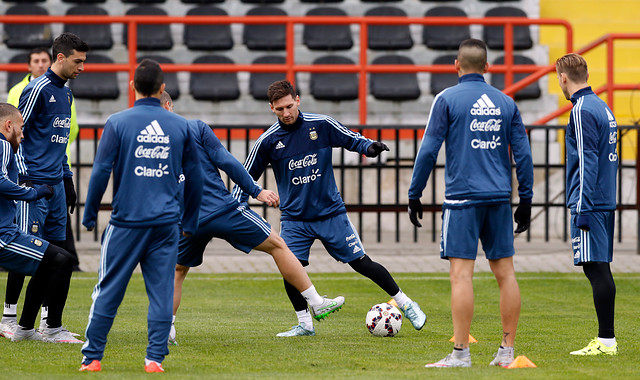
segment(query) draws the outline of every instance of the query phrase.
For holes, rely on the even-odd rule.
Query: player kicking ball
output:
[[[279,207],[279,196],[272,191],[263,189],[254,181],[241,164],[224,147],[209,126],[200,120],[189,120],[189,126],[196,142],[204,175],[203,196],[199,214],[199,227],[191,237],[181,237],[175,276],[173,311],[173,321],[168,341],[169,345],[177,345],[175,323],[175,316],[180,305],[182,294],[182,286],[190,268],[202,265],[204,250],[213,237],[223,239],[239,250],[248,253],[253,249],[265,252],[272,256],[282,276],[293,285],[309,304],[311,313],[315,319],[320,320],[341,308],[344,303],[344,297],[328,298],[319,295],[300,263],[289,249],[282,238],[272,231],[271,226],[255,212],[238,203],[231,195],[220,176],[219,170],[223,170],[233,181],[254,198],[273,207]],[[166,90],[161,97],[162,107],[173,112],[173,102]]]

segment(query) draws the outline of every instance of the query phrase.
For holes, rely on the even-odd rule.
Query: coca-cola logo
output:
[[[65,128],[69,129],[70,127],[70,119],[69,117],[62,119],[58,117],[57,116],[53,122],[53,127],[56,128]]]
[[[489,119],[485,121],[478,121],[477,119],[473,119],[473,120],[470,124],[470,130],[473,132],[495,132],[500,131],[502,119]]]
[[[289,170],[292,170],[299,169],[315,165],[317,162],[317,153],[313,153],[315,154],[305,156],[305,157],[299,160],[290,160],[289,165],[288,163]]]
[[[136,148],[135,153],[135,157],[138,158],[161,159],[168,159],[170,147],[161,146],[157,146],[152,148],[146,148],[141,145]]]

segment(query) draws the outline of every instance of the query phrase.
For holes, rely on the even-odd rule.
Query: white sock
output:
[[[313,285],[312,284],[309,288],[301,292],[301,294],[305,299],[309,305],[315,306],[316,305],[320,305],[323,301],[323,299],[318,293]]]
[[[454,349],[452,355],[456,358],[464,358],[470,356],[470,352],[469,347],[463,349],[457,350],[459,349]]]
[[[307,309],[300,311],[296,311],[296,313],[298,320],[299,324],[308,330],[312,330],[313,328],[313,323],[311,315],[308,309]]]
[[[400,308],[403,308],[405,304],[412,302],[412,301],[407,295],[402,292],[402,290],[399,290],[398,294],[392,296],[392,297],[396,302]]]
[[[154,362],[158,364],[159,365],[161,365],[161,363],[158,363],[160,362],[150,360],[145,357],[145,366],[147,366],[151,363]]]
[[[16,318],[17,314],[17,304],[9,304],[5,303],[4,306],[3,318],[4,317],[11,317]]]
[[[48,316],[48,307],[44,307],[44,305],[41,309],[41,320],[46,320]]]
[[[612,347],[616,342],[616,338],[602,338],[598,337],[598,340],[606,346],[608,347]]]
[[[174,314],[172,317],[172,325],[176,323],[175,322],[176,317]]]

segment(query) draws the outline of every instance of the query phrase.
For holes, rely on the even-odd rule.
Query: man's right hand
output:
[[[44,198],[48,200],[52,198],[54,194],[54,188],[48,184],[45,184],[41,185],[37,185],[33,188],[36,190],[37,194],[37,199],[40,199],[44,197]]]
[[[408,209],[409,215],[410,220],[413,225],[417,227],[422,227],[422,226],[418,219],[422,219],[423,213],[423,208],[420,199],[409,199]]]
[[[270,190],[262,190],[258,195],[256,198],[259,201],[265,203],[269,206],[276,208],[279,206],[279,196],[274,192]]]

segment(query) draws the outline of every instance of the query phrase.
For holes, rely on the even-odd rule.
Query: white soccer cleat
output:
[[[491,366],[495,366],[508,367],[514,359],[514,347],[500,347],[494,356],[494,359],[490,363]]]
[[[427,319],[426,314],[422,311],[417,302],[416,301],[405,304],[403,308],[400,308],[416,330],[420,330],[425,324]]]
[[[11,338],[11,342],[17,342],[26,340],[43,341],[42,335],[33,328],[28,330],[23,329],[22,327],[18,326],[15,331]]]
[[[9,339],[13,336],[16,330],[18,325],[17,322],[17,318],[9,317],[3,317],[1,321],[0,322],[0,336],[3,336]]]
[[[299,324],[299,325],[294,326],[288,331],[279,333],[275,336],[279,337],[283,337],[304,336],[315,336],[315,330],[312,326],[311,330],[307,330],[306,328]]]
[[[339,310],[343,305],[345,301],[345,297],[339,296],[333,299],[330,299],[323,295],[323,301],[321,304],[313,306],[309,305],[309,310],[314,319],[318,320],[322,320],[330,314]]]
[[[44,331],[42,335],[43,340],[47,342],[55,343],[59,343],[80,344],[85,343],[81,340],[76,338],[74,334],[62,327],[52,328],[47,327]]]
[[[426,364],[425,367],[428,368],[442,368],[465,367],[472,367],[471,359],[470,355],[466,357],[462,358],[454,358],[453,354],[449,354],[443,359],[435,363]]]

